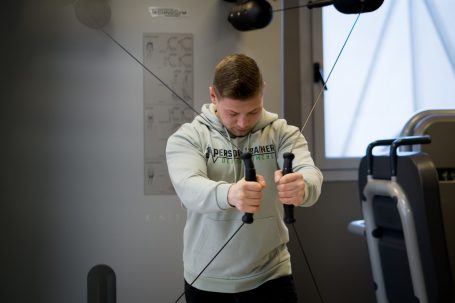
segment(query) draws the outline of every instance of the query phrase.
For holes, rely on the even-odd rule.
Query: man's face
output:
[[[218,99],[213,87],[210,87],[210,95],[212,103],[215,105],[217,117],[226,128],[232,136],[245,136],[250,132],[261,117],[263,105],[263,98],[262,93],[247,100],[238,100],[227,98]]]

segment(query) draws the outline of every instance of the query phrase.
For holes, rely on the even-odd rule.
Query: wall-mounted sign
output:
[[[186,16],[187,15],[187,11],[176,8],[153,7],[149,7],[149,12],[152,17],[171,17],[175,18],[177,17]]]

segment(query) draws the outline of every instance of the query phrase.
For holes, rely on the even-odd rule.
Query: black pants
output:
[[[266,302],[283,303],[297,303],[298,301],[294,281],[292,276],[284,276],[267,282],[255,289],[248,291],[237,293],[221,293],[205,291],[194,288],[196,287],[190,286],[185,280],[185,297],[187,303],[253,303],[258,302],[262,303]]]

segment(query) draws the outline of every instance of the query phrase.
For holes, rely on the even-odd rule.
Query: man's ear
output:
[[[217,98],[214,87],[213,86],[209,86],[210,99],[211,99],[212,104],[216,105],[217,103]]]

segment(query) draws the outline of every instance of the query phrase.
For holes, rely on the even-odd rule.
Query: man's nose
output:
[[[248,127],[248,119],[245,117],[239,117],[237,121],[237,125],[241,128],[246,128],[247,125]]]

